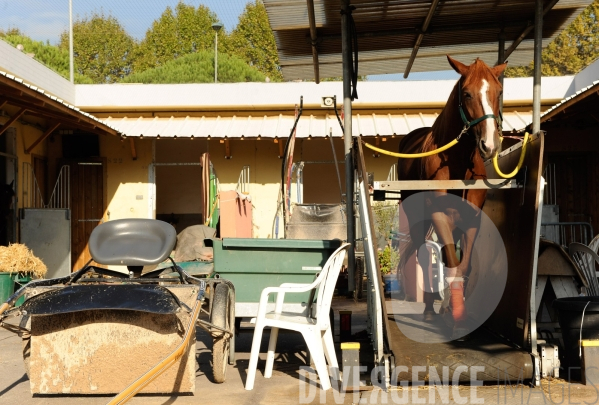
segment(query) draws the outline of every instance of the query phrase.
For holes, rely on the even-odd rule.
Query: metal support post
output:
[[[542,41],[543,9],[543,0],[536,0],[535,7],[534,48],[534,65],[533,88],[533,134],[538,134],[540,130],[541,83],[541,63]],[[532,287],[530,301],[531,308],[530,323],[530,333],[531,355],[535,365],[534,370],[533,384],[540,387],[540,360],[537,347],[536,313],[535,294],[534,288]],[[537,210],[536,237],[533,256],[533,284],[536,279],[537,273],[537,260],[540,230],[542,205],[543,205],[544,181],[541,177],[541,182],[539,192],[539,198]]]
[[[534,63],[533,86],[533,126],[532,131],[534,135],[540,131],[540,118],[541,96],[541,65],[542,43],[543,15],[543,0],[536,0],[534,36]]]
[[[351,52],[349,26],[350,0],[342,0],[342,16],[341,20],[342,42],[343,89],[344,134],[345,167],[346,175],[346,204],[347,226],[347,242],[351,244],[348,250],[348,293],[354,292],[355,287],[355,282],[354,278],[355,272],[355,229],[354,206],[354,171],[352,153],[352,113],[351,90]]]
[[[74,84],[74,61],[73,40],[74,42],[73,34],[73,30],[72,7],[72,0],[69,0],[69,62],[70,82]]]
[[[505,38],[506,38],[503,28],[498,37],[498,65],[499,65],[505,62]],[[503,95],[502,93],[499,103],[500,113],[503,114]],[[499,78],[499,81],[503,89],[504,81],[504,74],[502,73]]]

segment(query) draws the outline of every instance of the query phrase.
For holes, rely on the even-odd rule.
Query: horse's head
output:
[[[485,160],[501,150],[501,124],[500,101],[502,93],[502,87],[498,79],[508,64],[506,63],[490,68],[481,59],[476,59],[474,63],[468,66],[447,56],[449,62],[455,71],[461,75],[457,88],[460,114],[464,125],[470,127],[470,131],[474,134],[480,154]]]
[[[14,181],[9,184],[0,186],[0,209],[3,215],[7,215],[12,205],[13,198],[15,194],[13,188]]]

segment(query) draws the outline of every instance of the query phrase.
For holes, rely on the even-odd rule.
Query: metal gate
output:
[[[42,260],[49,270],[45,278],[63,277],[71,273],[71,251],[70,170],[69,166],[64,166],[60,169],[58,177],[49,200],[45,202],[31,164],[24,162],[23,167],[23,177],[22,208],[20,214],[20,241],[32,250],[34,254]]]

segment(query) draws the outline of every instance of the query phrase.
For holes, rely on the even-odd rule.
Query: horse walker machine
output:
[[[23,338],[23,356],[32,394],[118,394],[109,404],[123,404],[137,393],[194,393],[196,378],[195,325],[208,331],[213,336],[213,380],[221,384],[225,380],[227,365],[234,363],[234,345],[235,293],[233,285],[224,279],[197,278],[190,275],[169,258],[176,242],[176,231],[170,224],[152,219],[123,219],[104,223],[96,227],[90,236],[89,247],[92,258],[82,269],[65,277],[31,282],[17,291],[0,308],[0,325]],[[142,273],[143,267],[157,265],[170,259],[170,266]],[[20,307],[13,306],[22,295],[26,300]],[[105,265],[118,266],[123,270],[106,269]]]
[[[431,381],[435,371],[437,376],[443,376],[443,369],[448,368],[451,377],[459,366],[478,367],[477,380],[490,382],[519,381],[529,380],[538,385],[541,376],[555,375],[554,368],[559,368],[559,360],[539,357],[535,313],[535,288],[543,192],[542,165],[544,134],[539,132],[503,151],[496,159],[495,169],[492,159],[486,162],[487,180],[388,181],[369,184],[361,140],[356,140],[353,147],[359,224],[364,245],[365,265],[368,276],[367,300],[368,310],[368,328],[374,350],[374,362],[382,371],[379,380],[386,388],[412,379],[412,367],[421,367],[416,371],[420,381]],[[433,343],[424,343],[411,339],[405,335],[421,335],[434,326],[421,322],[422,313],[401,313],[384,298],[382,279],[377,257],[377,247],[369,189],[373,190],[374,200],[396,199],[401,190],[456,190],[473,188],[488,189],[483,211],[496,227],[503,241],[507,258],[507,277],[503,293],[496,308],[483,325],[474,331],[464,340]],[[480,243],[480,237],[475,244],[479,258],[495,247],[490,244]],[[515,167],[520,169],[514,178],[500,178],[497,171],[511,170]],[[460,374],[459,382],[470,382],[470,373]],[[404,325],[409,325],[407,334]]]

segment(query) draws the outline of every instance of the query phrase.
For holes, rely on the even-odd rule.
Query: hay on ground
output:
[[[38,258],[32,252],[25,244],[10,244],[8,247],[0,246],[0,272],[29,274],[35,278],[43,278],[47,271],[46,265]]]

